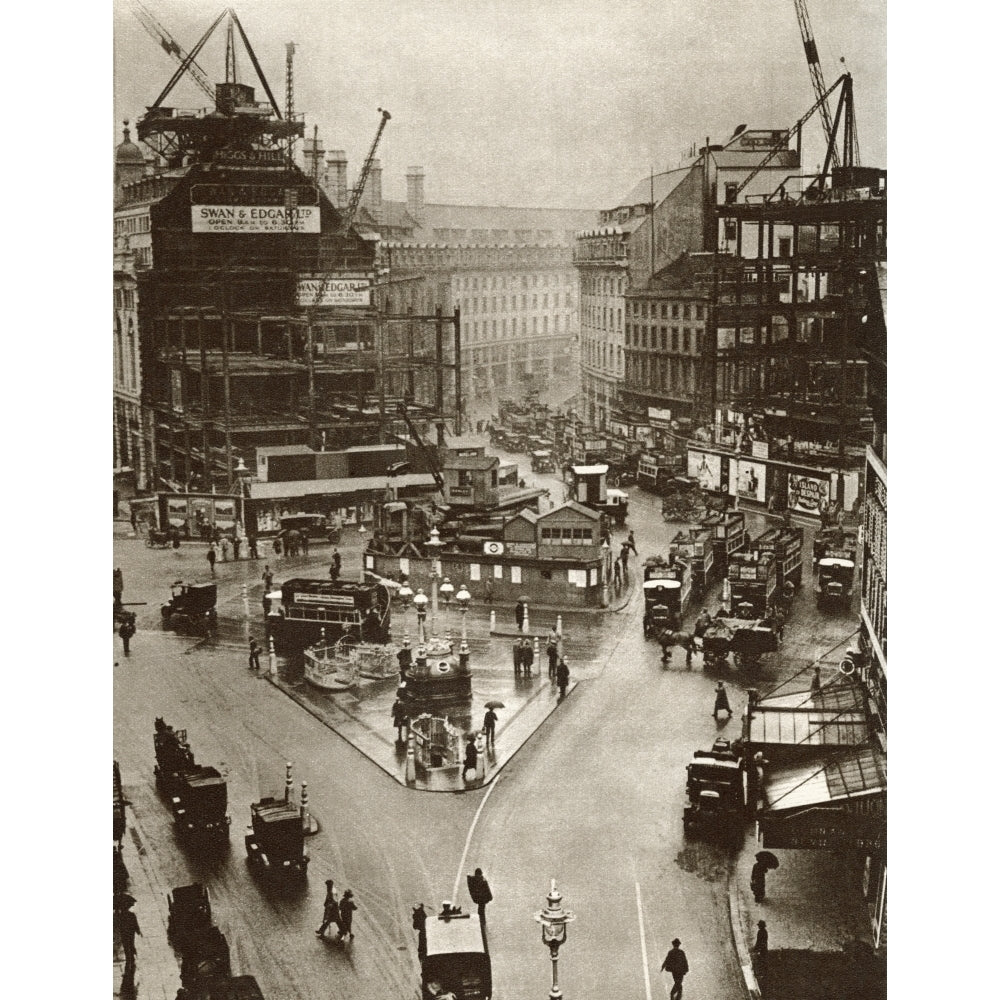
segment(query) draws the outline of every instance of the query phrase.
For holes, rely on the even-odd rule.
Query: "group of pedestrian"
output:
[[[317,936],[324,937],[330,925],[336,925],[338,933],[335,940],[353,939],[354,935],[352,931],[353,915],[357,908],[356,904],[353,899],[353,892],[349,889],[345,890],[338,902],[334,881],[329,878],[326,882],[326,894],[323,907],[323,917],[321,925],[315,932]]]
[[[526,637],[515,641],[513,647],[513,664],[515,677],[531,677],[534,660],[534,653],[531,639]]]

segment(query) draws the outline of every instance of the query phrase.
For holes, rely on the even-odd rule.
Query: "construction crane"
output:
[[[294,116],[294,89],[293,62],[296,46],[294,42],[287,42],[286,47],[286,92],[285,115],[287,121],[292,123]],[[294,154],[294,136],[289,136],[286,151],[287,164],[290,169],[293,162]]]
[[[381,136],[386,124],[391,117],[390,113],[380,108],[378,110],[382,116],[373,142],[367,157],[364,163],[357,183],[351,194],[350,200],[341,223],[341,231],[346,232],[353,223],[375,155]]]
[[[133,14],[155,41],[182,66],[187,62],[187,71],[195,82],[214,103],[215,91],[203,70],[185,51],[139,0],[130,0],[130,7]]]
[[[833,147],[832,166],[837,167],[841,164],[835,144],[831,142],[833,131],[833,125],[826,97],[827,91],[805,0],[793,0],[814,91],[819,104],[819,109],[828,147]]]

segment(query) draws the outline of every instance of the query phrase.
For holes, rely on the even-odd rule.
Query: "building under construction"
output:
[[[457,317],[408,317],[404,328],[376,311],[376,241],[351,225],[358,198],[337,209],[316,183],[294,164],[293,144],[304,132],[303,121],[292,112],[290,46],[285,114],[276,102],[235,13],[223,11],[137,125],[138,138],[153,152],[154,170],[138,161],[119,173],[116,195],[116,233],[139,232],[147,244],[134,254],[141,363],[145,488],[184,490],[226,489],[241,459],[252,469],[257,446],[308,445],[317,449],[384,441],[400,401],[406,398],[415,416],[441,421],[461,404],[444,372],[457,369],[458,340],[444,330],[458,327]],[[180,76],[196,67],[195,57],[226,16],[226,80],[214,87],[214,106],[195,110],[167,106],[164,102]],[[255,100],[255,87],[236,81],[237,39],[253,65],[268,101]],[[368,162],[389,116],[384,112]]]

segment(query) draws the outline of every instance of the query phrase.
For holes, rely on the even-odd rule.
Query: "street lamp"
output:
[[[467,641],[466,618],[472,596],[466,588],[463,582],[455,596],[461,615],[461,638],[464,645]]]
[[[556,887],[556,881],[552,878],[550,891],[547,897],[547,907],[534,915],[534,920],[542,925],[542,943],[549,948],[552,965],[552,985],[548,1000],[560,1000],[563,996],[558,984],[558,949],[567,939],[567,924],[576,919],[575,914],[562,908],[562,897]]]
[[[398,596],[404,609],[408,608],[409,605],[414,596],[414,591],[410,587],[406,581],[404,581],[398,591]]]
[[[435,525],[431,530],[429,539],[425,544],[430,550],[430,558],[431,562],[430,571],[432,588],[431,601],[431,636],[436,635],[436,618],[438,611],[438,582],[441,572],[441,566],[439,556],[440,549],[442,545],[438,529]]]
[[[366,545],[365,540],[366,530],[363,523],[359,523],[358,532],[361,546],[360,559],[359,582],[364,584],[365,580],[365,551]]]

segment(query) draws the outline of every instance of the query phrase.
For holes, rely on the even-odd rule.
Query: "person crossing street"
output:
[[[682,997],[684,976],[689,972],[689,966],[685,953],[680,947],[681,941],[675,938],[672,942],[672,949],[667,954],[660,969],[671,973],[674,983],[669,995],[671,1000],[678,1000]]]

